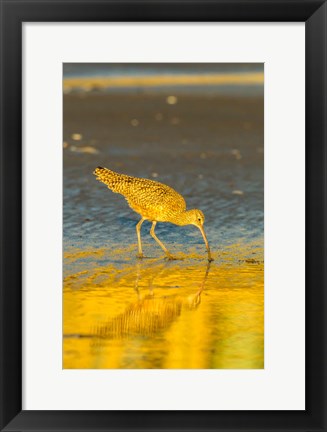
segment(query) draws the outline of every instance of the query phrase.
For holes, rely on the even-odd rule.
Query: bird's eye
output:
[[[198,221],[201,222],[201,218],[198,218]]]

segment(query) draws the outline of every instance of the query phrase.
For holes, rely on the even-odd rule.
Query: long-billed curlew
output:
[[[151,235],[165,252],[169,259],[175,259],[162,242],[158,238],[155,233],[155,227],[158,222],[169,222],[181,226],[192,224],[199,228],[204,240],[208,254],[208,261],[213,261],[208,242],[203,226],[205,218],[201,210],[198,209],[186,210],[186,204],[184,198],[172,188],[159,182],[147,179],[134,177],[118,173],[102,167],[97,167],[94,172],[97,179],[105,184],[114,192],[123,195],[132,209],[137,213],[141,215],[141,220],[137,223],[136,228],[138,243],[138,257],[142,258],[143,256],[140,231],[142,223],[146,220],[152,221],[152,226],[150,232]]]

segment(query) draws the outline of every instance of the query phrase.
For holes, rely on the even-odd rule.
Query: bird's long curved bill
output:
[[[214,258],[212,258],[210,249],[208,241],[204,230],[202,226],[201,228],[199,225],[199,229],[203,237],[208,254],[208,258],[209,262],[214,260],[212,259]]]

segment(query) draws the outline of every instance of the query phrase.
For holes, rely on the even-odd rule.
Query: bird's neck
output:
[[[192,223],[192,210],[187,210],[174,216],[174,221],[173,223],[177,225],[182,226],[188,225]]]

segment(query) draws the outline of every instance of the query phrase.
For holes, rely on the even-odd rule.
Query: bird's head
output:
[[[193,209],[188,211],[189,223],[190,224],[197,226],[198,228],[203,227],[204,221],[205,221],[205,217],[202,211],[198,209]]]

